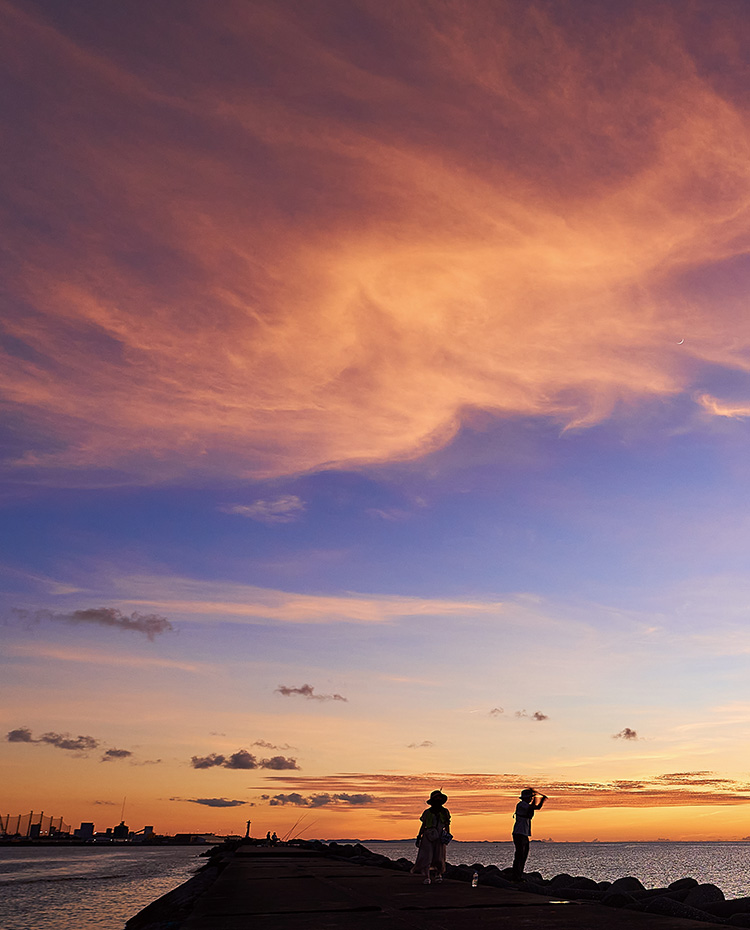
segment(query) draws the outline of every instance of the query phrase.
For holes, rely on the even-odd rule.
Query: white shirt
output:
[[[513,833],[527,836],[531,836],[531,820],[534,814],[534,809],[529,802],[521,800],[516,806],[515,815],[515,824],[513,828]]]

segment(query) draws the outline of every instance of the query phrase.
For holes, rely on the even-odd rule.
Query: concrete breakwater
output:
[[[511,869],[477,863],[471,864],[447,865],[445,878],[470,883],[476,871],[481,885],[570,900],[596,902],[608,907],[714,923],[750,928],[750,896],[728,901],[720,888],[710,883],[701,883],[691,877],[682,878],[663,888],[646,889],[638,878],[630,876],[620,878],[612,882],[602,881],[598,882],[583,876],[573,876],[564,872],[546,881],[539,872],[526,873],[524,882],[519,883],[511,881]],[[340,845],[334,844],[310,844],[325,847],[327,855],[337,855],[365,864],[409,871],[413,863],[406,859],[390,860],[369,850],[360,844]]]
[[[508,928],[534,927],[538,930],[585,930],[607,926],[608,930],[702,930],[712,926],[750,927],[750,898],[727,900],[719,888],[687,877],[664,888],[646,889],[636,877],[624,877],[610,883],[564,874],[545,881],[539,873],[528,873],[523,883],[511,883],[508,870],[477,864],[449,865],[444,883],[424,886],[420,876],[411,875],[412,862],[405,858],[392,860],[359,844],[343,844],[300,841],[290,846],[267,847],[250,843],[214,849],[206,866],[194,877],[129,920],[125,930],[265,930],[306,930],[324,925],[331,930],[351,930],[353,920],[358,930],[386,930],[384,923],[421,929],[482,930],[482,925],[501,922]],[[470,886],[474,871],[478,873],[479,887]]]

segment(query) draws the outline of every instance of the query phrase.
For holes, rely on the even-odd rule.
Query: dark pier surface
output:
[[[716,923],[617,909],[586,901],[564,902],[557,898],[483,885],[473,888],[467,882],[447,880],[425,886],[420,876],[318,855],[314,850],[281,847],[241,846],[213,884],[198,898],[190,915],[180,926],[180,930],[492,930],[635,930],[705,930],[712,927],[726,926],[726,922]]]

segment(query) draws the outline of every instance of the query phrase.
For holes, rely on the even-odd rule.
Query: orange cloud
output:
[[[390,819],[414,819],[414,811],[437,785],[449,796],[448,806],[464,815],[486,814],[512,802],[524,786],[534,785],[550,797],[550,810],[575,811],[620,807],[634,808],[726,805],[750,801],[750,783],[720,777],[711,772],[687,772],[648,777],[643,779],[594,782],[545,781],[544,776],[527,776],[511,774],[455,774],[437,773],[416,775],[352,774],[324,776],[268,776],[265,785],[254,788],[273,794],[277,787],[268,788],[269,783],[297,793],[304,797],[317,794],[333,795],[348,792],[371,795],[376,809],[389,815]]]
[[[34,427],[19,437],[14,464],[27,470],[115,471],[107,480],[156,480],[187,471],[261,477],[326,467],[414,458],[449,441],[469,410],[552,418],[563,427],[584,426],[612,415],[618,407],[691,390],[702,362],[746,371],[750,326],[735,302],[692,295],[684,275],[746,253],[750,245],[750,135],[745,109],[691,51],[690,35],[700,23],[681,7],[635,8],[627,18],[562,26],[546,6],[456,2],[409,9],[393,24],[386,10],[365,1],[341,6],[374,25],[366,40],[329,32],[333,18],[286,3],[225,4],[220,10],[193,8],[176,31],[158,8],[140,10],[146,47],[105,46],[40,20],[5,1],[0,6],[5,35],[4,72],[29,95],[10,130],[2,243],[15,258],[0,369],[0,388],[9,406]],[[705,40],[741,68],[735,24],[727,14]]]

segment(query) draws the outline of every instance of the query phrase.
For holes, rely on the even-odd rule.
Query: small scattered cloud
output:
[[[191,764],[194,769],[207,769],[216,766],[223,766],[227,758],[221,754],[212,753],[207,756],[202,757],[198,756],[191,757]]]
[[[117,806],[117,802],[113,801],[105,800],[93,800],[92,804],[96,806]]]
[[[249,770],[259,768],[259,763],[256,757],[246,750],[241,749],[230,755],[223,764],[223,767],[230,769],[243,770]]]
[[[288,744],[277,745],[261,739],[254,741],[251,745],[271,750],[278,750],[287,751],[296,748]]]
[[[72,751],[86,751],[95,749],[99,747],[100,741],[91,736],[85,735],[80,735],[74,738],[69,734],[61,734],[52,732],[48,732],[40,736],[36,742],[46,743],[60,749]]]
[[[236,799],[214,798],[171,798],[170,800],[184,801],[209,807],[216,808],[231,808],[245,805],[249,802]]]
[[[308,684],[304,684],[300,687],[292,687],[281,685],[275,690],[287,697],[295,695],[302,696],[309,700],[326,701],[333,701],[348,702],[347,698],[339,694],[318,694],[314,693],[314,688]]]
[[[286,794],[280,794],[273,796],[264,795],[261,799],[268,800],[270,806],[294,806],[312,808],[334,805],[365,806],[375,803],[376,798],[368,794],[357,794],[341,793],[335,794],[323,793],[305,797],[296,792]]]
[[[259,759],[254,755],[243,748],[228,756],[220,753],[212,753],[206,756],[191,756],[191,766],[195,769],[207,769],[218,767],[236,770],[252,770],[256,769],[283,770],[300,770],[296,759],[279,756]]]
[[[429,740],[425,740],[419,743],[413,742],[415,743],[408,744],[407,748],[413,749],[426,748],[430,748],[435,745],[433,741]]]
[[[271,770],[294,770],[299,769],[295,759],[291,758],[286,758],[282,756],[275,756],[268,759],[261,760],[260,767]]]
[[[127,750],[111,748],[104,751],[101,762],[110,761],[129,758],[133,756],[132,752]]]
[[[47,744],[59,749],[75,752],[85,752],[101,748],[102,741],[90,735],[79,735],[75,737],[68,733],[47,732],[35,739],[30,729],[25,727],[21,727],[9,731],[6,736],[6,742],[24,743]],[[130,758],[134,755],[130,750],[112,748],[105,749],[101,762]]]
[[[621,739],[630,741],[639,739],[636,731],[626,726],[624,729],[617,733],[613,735],[612,739]]]
[[[15,608],[14,613],[23,620],[62,622],[72,624],[90,624],[133,631],[145,634],[152,642],[157,635],[173,631],[173,626],[165,617],[158,614],[142,614],[136,611],[129,615],[123,614],[119,609],[100,607],[76,610],[69,612],[55,612],[48,610],[38,610],[33,612]]]
[[[528,713],[525,709],[514,712],[513,716],[517,719],[526,719],[538,722],[546,721],[550,718],[545,714],[538,710],[532,713]],[[489,716],[497,718],[504,715],[504,709],[501,707],[494,707],[489,712]]]
[[[239,515],[269,525],[295,522],[307,510],[304,503],[297,495],[284,495],[272,500],[257,500],[249,505],[236,504],[224,505],[219,508],[224,513]]]
[[[31,731],[27,728],[22,727],[9,731],[6,737],[7,742],[32,742],[33,740]]]

